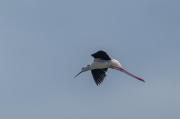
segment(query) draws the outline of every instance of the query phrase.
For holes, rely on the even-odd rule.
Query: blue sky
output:
[[[60,0],[25,0],[1,0],[0,3],[0,97],[0,118],[5,119],[66,119],[120,119],[180,119],[180,111],[180,75],[179,71],[180,63],[180,14],[180,1],[176,0],[110,0],[93,0],[89,1],[79,0],[68,0],[64,1]],[[80,71],[82,67],[92,62],[91,54],[99,50],[103,50],[107,52],[111,58],[118,60],[121,64],[123,68],[131,73],[144,79],[146,83],[141,82],[121,72],[112,69],[108,69],[107,76],[104,81],[100,86],[96,86],[90,71],[83,73],[74,79],[73,77]]]

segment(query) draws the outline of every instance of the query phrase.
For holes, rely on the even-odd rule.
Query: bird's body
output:
[[[103,60],[99,58],[96,59],[92,62],[90,66],[90,70],[97,69],[109,68],[109,67],[113,66],[121,68],[121,64],[116,60],[112,59],[113,60]]]
[[[119,70],[135,78],[144,82],[145,82],[144,80],[133,75],[123,69],[122,69],[121,65],[117,60],[113,59],[112,59],[108,56],[106,52],[102,51],[99,51],[91,55],[92,56],[94,57],[94,61],[89,65],[86,65],[88,66],[82,68],[81,72],[75,76],[75,77],[79,75],[81,73],[86,71],[91,70],[94,80],[97,85],[100,85],[100,82],[101,84],[106,76],[105,72],[106,73],[108,69],[109,68],[110,68],[114,69]]]

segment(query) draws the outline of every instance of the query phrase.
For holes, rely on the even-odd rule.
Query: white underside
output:
[[[96,59],[91,63],[90,67],[92,71],[93,69],[97,69],[110,68],[108,67],[113,66],[121,68],[121,64],[116,60],[114,59],[108,61],[106,60]]]

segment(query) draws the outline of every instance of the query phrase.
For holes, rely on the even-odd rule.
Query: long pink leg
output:
[[[145,82],[144,80],[140,78],[133,75],[125,70],[124,69],[112,66],[110,68],[118,70],[123,72],[139,80]]]

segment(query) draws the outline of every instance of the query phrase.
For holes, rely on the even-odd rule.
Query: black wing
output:
[[[105,68],[103,69],[97,69],[91,70],[92,74],[93,77],[95,82],[97,85],[97,86],[100,85],[100,82],[101,84],[106,76],[105,72],[106,73],[108,69],[109,68]]]
[[[100,50],[100,51],[97,52],[91,55],[92,56],[95,58],[100,58],[104,60],[111,60],[111,59],[107,54],[106,52]]]

